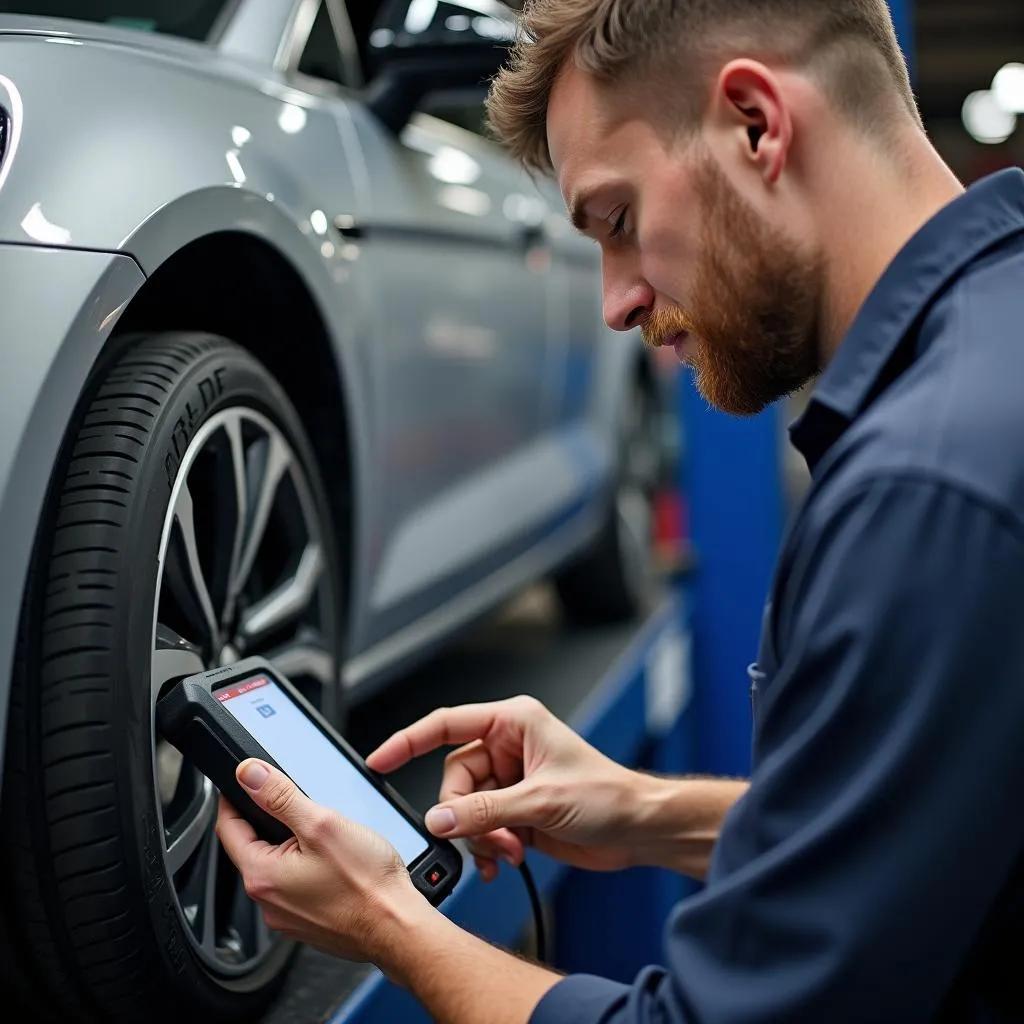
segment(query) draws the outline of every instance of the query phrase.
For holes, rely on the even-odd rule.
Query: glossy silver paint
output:
[[[363,104],[350,52],[351,89],[326,88],[289,70],[316,12],[316,0],[239,0],[211,46],[92,24],[0,16],[0,105],[12,115],[13,133],[0,172],[0,273],[5,371],[0,377],[0,719],[5,713],[17,618],[34,531],[70,412],[101,347],[143,281],[190,241],[218,232],[244,232],[270,243],[298,272],[327,325],[345,400],[355,497],[348,686],[378,679],[518,587],[545,574],[592,539],[612,467],[616,400],[641,349],[613,335],[602,325],[598,253],[570,230],[557,189],[536,185],[489,142],[422,114],[396,139]],[[281,338],[301,358],[302,338]]]

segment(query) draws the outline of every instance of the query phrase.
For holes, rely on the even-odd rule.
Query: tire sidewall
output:
[[[285,394],[260,364],[239,347],[221,341],[201,356],[182,374],[156,418],[140,466],[136,497],[128,521],[132,548],[146,558],[145,562],[127,558],[121,574],[125,640],[116,703],[126,722],[116,754],[118,780],[127,780],[128,792],[120,797],[123,835],[137,838],[126,844],[125,857],[135,859],[128,872],[142,892],[151,927],[143,931],[153,942],[152,954],[163,964],[163,977],[178,979],[167,995],[173,1000],[192,992],[196,1003],[180,1012],[214,1011],[229,1014],[241,1010],[279,975],[294,950],[286,944],[257,971],[244,976],[244,984],[227,985],[215,983],[195,954],[181,920],[173,887],[165,872],[160,821],[153,776],[152,717],[150,682],[157,571],[157,554],[174,483],[190,443],[206,422],[227,408],[243,407],[260,412],[281,429],[303,467],[323,530],[323,541],[329,565],[338,565],[328,507],[313,456],[299,420]],[[341,638],[340,594],[333,594],[336,637]]]

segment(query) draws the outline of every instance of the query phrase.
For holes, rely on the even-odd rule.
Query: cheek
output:
[[[654,290],[669,301],[681,306],[689,300],[698,260],[698,254],[693,240],[694,234],[680,225],[669,223],[662,223],[653,226],[638,237],[644,277]]]

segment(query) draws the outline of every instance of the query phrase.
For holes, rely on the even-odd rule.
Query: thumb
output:
[[[280,771],[257,759],[248,759],[240,763],[236,771],[236,777],[239,783],[255,803],[285,825],[297,836],[309,834],[318,817],[318,807],[299,788],[292,780]]]
[[[534,826],[539,815],[539,801],[536,787],[525,781],[505,789],[478,792],[437,805],[426,813],[425,825],[435,836],[449,838],[481,836],[503,827]]]

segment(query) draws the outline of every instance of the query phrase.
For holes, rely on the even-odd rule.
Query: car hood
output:
[[[146,51],[184,55],[195,57],[206,49],[193,42],[170,35],[111,25],[105,23],[79,20],[18,15],[0,14],[0,35],[30,35],[60,39],[100,42]]]
[[[290,217],[306,216],[318,204],[304,192],[319,168],[329,163],[335,174],[346,174],[329,142],[338,140],[338,104],[299,92],[260,69],[223,57],[199,45],[83,23],[80,34],[66,22],[55,36],[41,20],[0,17],[0,104],[10,119],[5,153],[0,164],[0,241],[135,253],[131,241],[139,228],[164,218],[184,237],[187,225],[170,211],[183,197],[207,196],[214,209],[246,199],[249,207],[271,204]],[[281,110],[294,105],[301,107],[303,130],[289,135],[278,126]],[[193,217],[189,231],[204,229]]]
[[[241,60],[227,56],[204,44],[171,35],[112,25],[106,23],[60,18],[48,18],[32,16],[0,14],[0,37],[30,37],[44,43],[96,46],[106,50],[114,49],[134,52],[141,55],[201,68],[207,72],[215,71],[229,78],[236,77],[251,79],[258,70]]]

